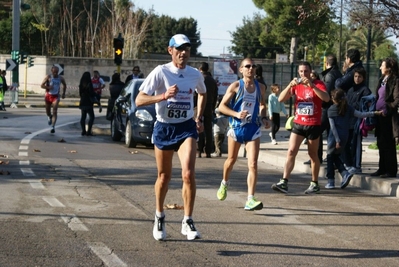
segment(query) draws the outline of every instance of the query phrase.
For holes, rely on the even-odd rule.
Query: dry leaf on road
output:
[[[38,149],[33,149],[34,152],[42,152]]]
[[[39,180],[41,181],[39,182],[54,182],[54,179],[53,178],[49,179],[43,178]]]
[[[176,204],[167,204],[163,207],[166,209],[173,209],[182,210],[185,208],[182,206],[180,206]]]

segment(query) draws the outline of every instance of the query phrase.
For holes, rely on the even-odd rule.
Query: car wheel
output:
[[[125,143],[126,147],[131,148],[135,148],[137,146],[137,142],[134,139],[132,135],[132,127],[131,122],[129,119],[126,124],[125,135]]]
[[[120,141],[122,137],[122,135],[119,130],[116,123],[119,123],[113,118],[112,117],[110,125],[111,131],[111,137],[113,141]]]

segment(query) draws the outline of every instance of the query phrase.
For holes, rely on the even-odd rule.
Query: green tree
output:
[[[0,20],[0,35],[2,39],[2,40],[0,43],[0,53],[5,54],[9,54],[11,53],[12,43],[12,35],[10,34],[12,31],[12,20],[11,18],[8,18]]]
[[[263,22],[265,18],[260,14],[255,12],[253,18],[245,17],[243,19],[243,25],[238,27],[235,32],[230,32],[232,39],[233,46],[230,48],[230,52],[243,57],[260,58],[275,58],[276,53],[282,52],[282,48],[278,46],[270,39],[263,38],[263,43],[261,43],[260,38],[265,30],[265,26]]]
[[[291,48],[291,41],[294,37],[299,39],[299,47],[311,47],[312,58],[315,59],[317,51],[316,50],[321,37],[326,38],[329,33],[331,21],[334,16],[333,12],[328,5],[321,5],[313,12],[306,13],[303,11],[309,8],[305,5],[303,0],[282,0],[278,1],[272,0],[253,0],[254,4],[265,11],[267,15],[265,19],[266,24],[271,30],[261,36],[261,43],[267,43],[267,39],[273,39],[278,44],[282,46],[286,52],[290,51],[296,51],[297,46]],[[317,0],[313,0],[308,3],[310,5],[319,5]]]
[[[21,15],[20,26],[20,50],[23,51],[27,52],[28,54],[35,55],[41,54],[42,48],[42,44],[40,41],[40,32],[34,25],[35,19],[32,14],[33,13],[28,12],[27,13],[22,16]]]
[[[177,33],[181,33],[186,35],[190,40],[192,45],[191,50],[191,55],[198,55],[198,48],[201,44],[200,38],[200,34],[197,29],[197,21],[192,18],[184,18],[176,19],[166,15],[159,16],[155,15],[151,19],[151,26],[145,40],[145,48],[147,52],[152,53],[156,53],[167,54],[167,47],[169,43],[170,38]]]
[[[382,59],[395,52],[396,48],[393,46],[392,42],[388,38],[391,36],[387,36],[381,28],[372,27],[370,39],[371,43],[371,59],[377,61]],[[352,36],[346,43],[346,49],[354,48],[359,50],[362,56],[362,60],[366,60],[367,47],[368,37],[368,28],[363,27],[354,31]]]

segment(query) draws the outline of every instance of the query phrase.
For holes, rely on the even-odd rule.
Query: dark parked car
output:
[[[113,141],[120,141],[125,136],[125,145],[128,147],[133,148],[137,146],[137,144],[142,144],[146,146],[152,146],[151,140],[154,124],[156,119],[155,108],[155,104],[142,107],[136,107],[135,100],[139,92],[139,88],[145,79],[134,79],[126,85],[115,102],[111,118],[111,136]]]

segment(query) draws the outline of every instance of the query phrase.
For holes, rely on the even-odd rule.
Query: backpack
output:
[[[355,129],[359,129],[360,134],[364,137],[367,137],[369,131],[373,130],[375,128],[377,120],[375,117],[365,117],[367,118],[362,118],[357,121]],[[370,95],[364,96],[361,98],[360,103],[360,110],[358,111],[364,112],[368,112],[375,111],[376,109],[376,99],[375,95],[371,94]]]

